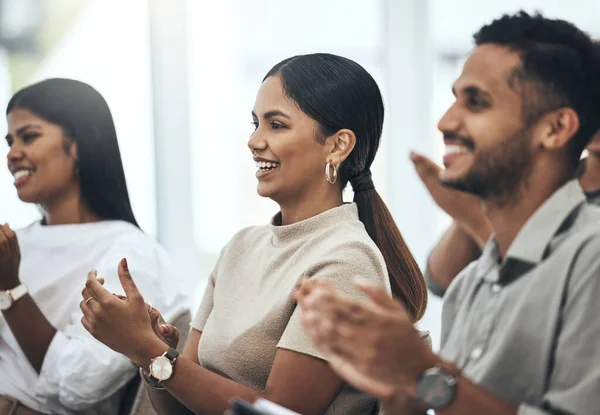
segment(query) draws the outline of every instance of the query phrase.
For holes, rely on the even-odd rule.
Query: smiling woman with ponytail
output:
[[[258,194],[276,201],[280,209],[268,225],[249,227],[238,232],[223,250],[212,273],[183,354],[175,359],[169,377],[160,383],[161,391],[155,391],[156,381],[148,388],[158,414],[186,413],[221,414],[235,397],[250,401],[264,397],[305,415],[366,414],[373,412],[377,404],[372,397],[351,387],[334,372],[322,350],[317,347],[303,328],[301,311],[295,301],[296,287],[302,275],[309,275],[311,280],[329,283],[352,298],[367,302],[367,297],[354,286],[354,279],[359,276],[403,301],[415,322],[421,317],[426,307],[425,282],[390,214],[374,187],[369,171],[381,139],[384,110],[380,91],[375,81],[360,65],[343,57],[327,54],[293,56],[274,66],[264,78],[251,113],[255,129],[248,142],[250,153],[257,164]],[[126,270],[121,267],[122,279],[133,302],[96,305],[93,309],[82,303],[85,327],[99,340],[124,354],[151,375],[150,360],[165,362],[164,353],[177,345],[177,338],[155,333],[147,320],[143,299]],[[342,192],[350,181],[355,192],[355,203],[343,203]],[[88,282],[90,289],[101,298],[111,298],[91,276]]]

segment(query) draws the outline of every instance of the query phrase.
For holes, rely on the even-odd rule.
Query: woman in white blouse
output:
[[[81,326],[79,303],[82,284],[89,269],[94,267],[105,280],[105,287],[112,292],[120,292],[115,263],[126,254],[150,303],[167,310],[168,320],[184,303],[173,288],[181,285],[166,280],[168,259],[164,250],[140,230],[131,208],[113,120],[106,102],[98,92],[87,84],[67,79],[49,79],[25,88],[15,94],[7,106],[8,133],[6,139],[9,148],[7,159],[18,196],[23,202],[39,204],[43,212],[43,219],[15,232],[6,224],[0,230],[0,375],[0,414],[44,413],[63,414],[117,414],[123,387],[135,374],[135,368],[129,360],[93,339]]]

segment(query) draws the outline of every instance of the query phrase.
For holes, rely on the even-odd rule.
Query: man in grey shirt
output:
[[[434,162],[425,156],[417,153],[412,153],[411,159],[420,178],[437,204],[441,208],[452,217],[453,222],[444,233],[427,258],[424,275],[429,291],[439,297],[443,297],[447,288],[454,278],[469,264],[479,258],[483,246],[492,234],[491,224],[485,215],[479,201],[476,197],[447,187],[442,184],[439,177],[441,170]],[[584,191],[588,202],[600,206],[600,130],[594,136],[587,148],[589,156],[581,160],[576,175]]]
[[[303,324],[340,377],[379,398],[386,415],[433,409],[444,414],[522,414],[597,414],[600,410],[600,207],[587,203],[580,184],[573,179],[581,153],[600,126],[600,58],[590,38],[570,23],[520,13],[493,21],[474,36],[476,45],[453,87],[456,100],[439,122],[447,149],[441,180],[445,185],[474,195],[481,201],[495,236],[486,244],[480,259],[468,267],[451,285],[444,302],[441,355],[437,355],[425,345],[401,303],[366,283],[357,284],[374,301],[371,307],[363,306],[338,292],[326,283],[304,279],[296,298],[303,309]]]

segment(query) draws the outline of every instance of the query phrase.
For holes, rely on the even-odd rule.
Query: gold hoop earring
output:
[[[327,181],[331,184],[335,184],[337,180],[337,167],[329,162],[327,162],[325,169],[325,174]],[[333,168],[333,180],[330,172],[331,168]]]

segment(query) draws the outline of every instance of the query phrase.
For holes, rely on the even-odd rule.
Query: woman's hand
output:
[[[17,237],[14,231],[10,228],[8,224],[0,225],[0,290],[9,290],[15,288],[20,284],[19,275],[19,269],[21,258],[19,245]]]
[[[150,310],[143,297],[137,288],[129,272],[126,259],[120,262],[118,269],[118,276],[127,297],[110,294],[97,279],[95,270],[90,272],[86,284],[86,288],[81,294],[85,297],[79,305],[83,313],[82,324],[91,335],[112,349],[126,356],[139,366],[146,367],[150,359],[160,354],[157,350],[167,350],[163,342],[154,332]]]
[[[153,307],[149,304],[148,310],[150,317],[153,330],[156,335],[165,343],[170,347],[176,349],[179,343],[179,339],[180,335],[179,331],[174,325],[166,323],[159,311]]]

